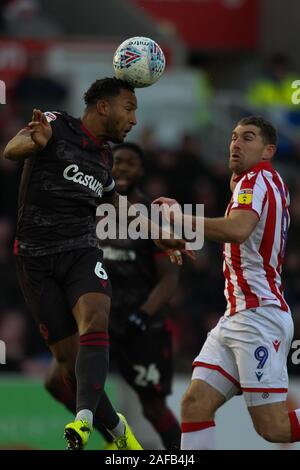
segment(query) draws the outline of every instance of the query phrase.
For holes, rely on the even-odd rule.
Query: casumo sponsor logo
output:
[[[72,181],[86,187],[88,187],[101,197],[103,192],[103,186],[94,176],[85,174],[83,172],[79,171],[79,167],[75,164],[72,164],[68,166],[64,169],[63,176],[66,180]]]
[[[0,366],[2,363],[2,365],[6,364],[6,345],[4,341],[0,340]]]

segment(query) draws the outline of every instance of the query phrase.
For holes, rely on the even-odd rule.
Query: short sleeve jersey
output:
[[[227,210],[227,215],[234,210],[250,210],[256,213],[259,222],[247,240],[243,243],[225,243],[223,254],[224,258],[225,292],[227,303],[226,315],[233,315],[240,311],[266,305],[277,305],[284,311],[288,311],[288,306],[284,298],[281,280],[281,274],[290,219],[289,214],[289,195],[288,190],[280,175],[274,170],[269,162],[262,162],[236,179],[237,184]]]
[[[25,256],[40,256],[97,245],[98,241],[95,231],[95,220],[96,208],[100,203],[103,195],[112,195],[115,190],[115,185],[111,175],[112,161],[112,153],[108,144],[100,145],[96,138],[84,127],[80,119],[74,118],[64,112],[45,112],[46,117],[52,128],[52,136],[46,147],[42,150],[25,160],[19,191],[18,217],[15,250],[17,254]]]

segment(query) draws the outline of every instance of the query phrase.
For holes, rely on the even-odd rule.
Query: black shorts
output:
[[[150,329],[147,333],[134,336],[125,341],[121,341],[114,337],[113,332],[110,337],[111,351],[111,356],[112,360],[117,362],[119,371],[128,384],[142,397],[151,397],[155,394],[165,396],[171,393],[171,388],[173,373],[172,348],[172,336],[170,331],[165,324],[160,328]]]
[[[41,333],[47,344],[51,345],[77,332],[77,325],[72,314],[72,309],[83,294],[90,293],[102,293],[111,297],[111,286],[103,262],[102,253],[99,249],[91,247],[49,255],[33,257],[16,256],[17,271],[20,284],[24,297],[32,313]]]

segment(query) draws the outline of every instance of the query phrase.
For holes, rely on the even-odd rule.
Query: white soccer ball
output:
[[[155,83],[160,78],[164,71],[165,65],[165,59],[163,51],[156,42],[149,38],[141,37],[134,37],[124,41],[117,49],[114,54],[113,61],[113,65],[116,77],[125,81],[132,85],[134,87],[141,88],[149,86]]]

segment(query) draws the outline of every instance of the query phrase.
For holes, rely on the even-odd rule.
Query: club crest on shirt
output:
[[[250,188],[246,188],[248,189],[241,189],[238,194],[238,203],[240,204],[247,205],[251,204],[253,196],[253,190]]]
[[[49,122],[53,121],[57,119],[57,116],[51,112],[47,111],[48,112],[44,112],[44,116],[45,115],[48,122]]]

